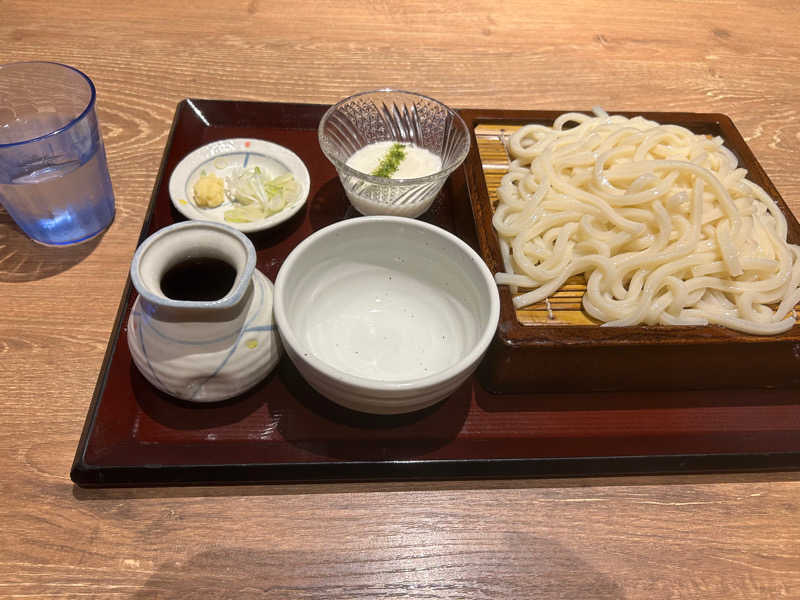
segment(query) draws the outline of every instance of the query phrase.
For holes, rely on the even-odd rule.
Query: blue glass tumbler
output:
[[[115,203],[102,139],[95,111],[96,92],[93,82],[79,70],[62,64],[46,62],[23,62],[0,65],[0,203],[23,231],[36,242],[52,246],[70,245],[89,240],[105,230],[115,218]]]

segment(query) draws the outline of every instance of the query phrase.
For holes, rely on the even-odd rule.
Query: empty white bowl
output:
[[[301,242],[288,256],[275,279],[275,319],[287,353],[307,382],[322,395],[345,407],[364,412],[386,414],[410,412],[432,405],[453,393],[476,368],[495,333],[499,316],[499,295],[493,277],[481,258],[463,241],[439,227],[404,217],[378,216],[345,220],[318,231]]]

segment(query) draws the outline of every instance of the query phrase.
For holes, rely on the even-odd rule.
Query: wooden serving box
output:
[[[515,311],[508,286],[500,286],[501,310],[498,332],[479,370],[480,381],[493,393],[623,390],[658,390],[732,388],[767,388],[800,386],[800,323],[785,333],[773,336],[748,335],[717,326],[672,326],[602,327],[581,311],[581,297],[585,287],[582,278],[571,279],[545,303]],[[498,238],[492,224],[496,189],[509,164],[504,139],[520,126],[528,123],[551,124],[563,111],[462,110],[462,115],[471,131],[472,145],[465,164],[469,194],[481,253],[493,273],[504,270]],[[619,113],[628,116],[639,114],[656,121],[684,126],[696,133],[722,137],[748,172],[748,178],[762,187],[777,203],[787,218],[789,243],[800,244],[800,226],[729,117],[721,114],[648,112],[640,113]]]

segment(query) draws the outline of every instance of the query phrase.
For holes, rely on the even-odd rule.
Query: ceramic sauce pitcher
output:
[[[256,254],[253,245],[245,235],[224,224],[200,221],[187,221],[163,228],[146,239],[135,252],[131,267],[131,279],[139,294],[130,313],[127,336],[130,351],[136,367],[152,385],[170,395],[187,401],[210,402],[231,398],[251,388],[272,370],[280,357],[280,344],[273,318],[273,285],[256,267]]]

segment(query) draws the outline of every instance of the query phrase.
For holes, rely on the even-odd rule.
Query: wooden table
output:
[[[800,44],[800,13],[794,1],[598,2],[553,3],[452,1],[290,2],[278,0],[171,2],[0,0],[0,62],[46,59],[73,64],[93,77],[117,202],[117,221],[98,242],[60,251],[35,246],[0,211],[0,470],[0,596],[12,598],[380,598],[800,598],[800,484],[796,473],[512,481],[98,490],[74,488],[67,475],[111,330],[176,103],[186,97],[329,103],[356,91],[390,85],[423,92],[457,107],[640,110],[719,112],[730,115],[795,213],[800,215]]]

